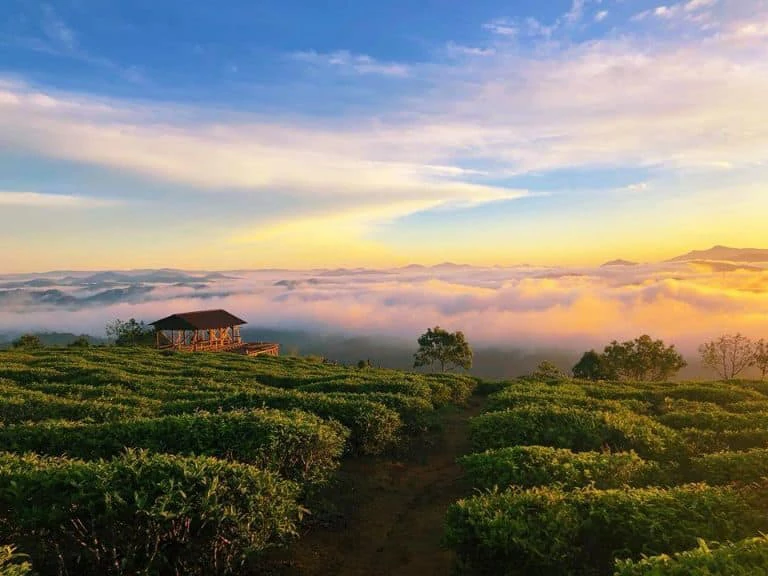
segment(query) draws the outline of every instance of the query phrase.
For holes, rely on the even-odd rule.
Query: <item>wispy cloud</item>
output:
[[[608,15],[608,11],[602,10],[604,11],[600,11],[595,14],[594,19],[597,22],[601,22],[606,19]]]
[[[448,42],[445,47],[445,52],[451,56],[464,56],[477,57],[490,56],[496,53],[496,49],[493,47],[481,47],[461,45],[454,42]]]
[[[111,206],[117,205],[118,201],[90,197],[71,195],[53,194],[25,191],[18,191],[0,190],[0,206],[12,206],[34,208],[56,209],[63,208],[93,208]]]
[[[498,19],[488,22],[483,25],[484,28],[492,33],[500,36],[513,37],[517,36],[519,32],[519,28],[516,23],[510,20],[501,18],[503,19]]]
[[[71,51],[77,49],[77,38],[75,33],[57,13],[53,7],[49,4],[43,4],[42,9],[43,16],[41,24],[41,29],[49,41],[60,47]]]
[[[296,52],[292,54],[292,58],[299,61],[318,66],[325,66],[335,68],[343,72],[367,75],[369,74],[396,77],[405,77],[409,75],[409,67],[405,64],[390,62],[381,62],[367,55],[359,54],[354,54],[348,51],[341,50],[336,52],[326,53],[321,53],[313,51]]]

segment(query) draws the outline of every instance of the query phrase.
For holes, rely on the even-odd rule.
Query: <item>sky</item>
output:
[[[592,266],[617,256],[650,263],[715,244],[761,247],[768,246],[768,3],[764,0],[576,0],[503,2],[499,0],[279,1],[131,0],[4,0],[0,4],[0,244],[0,273],[164,267],[217,270],[250,268],[377,267],[450,261],[486,266],[516,264]]]

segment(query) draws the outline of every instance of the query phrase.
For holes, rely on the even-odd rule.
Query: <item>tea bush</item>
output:
[[[703,455],[692,458],[685,473],[689,481],[700,481],[712,485],[727,484],[733,482],[746,483],[757,482],[768,476],[768,449],[763,448],[739,452],[722,452]]]
[[[351,430],[350,447],[353,452],[363,454],[378,454],[397,443],[402,423],[398,413],[378,402],[373,402],[360,395],[354,395],[335,397],[320,393],[305,393],[295,391],[262,389],[199,401],[182,401],[165,403],[161,410],[167,414],[177,414],[194,412],[200,410],[212,412],[219,410],[227,411],[260,407],[268,407],[281,410],[297,409],[312,413],[324,418],[336,420]]]
[[[763,536],[744,540],[731,544],[710,547],[702,543],[695,549],[670,555],[655,556],[637,561],[618,561],[614,576],[711,576],[715,575],[732,576],[768,576],[768,537]]]
[[[556,484],[565,489],[584,487],[593,484],[597,488],[616,488],[624,486],[646,486],[671,482],[672,473],[658,463],[644,460],[634,453],[607,453],[591,452],[575,453],[570,450],[538,446],[517,446],[468,455],[458,459],[468,480],[474,488],[481,489],[505,488],[514,486],[526,488]]]
[[[251,556],[294,536],[302,511],[296,501],[298,486],[253,466],[203,457],[191,458],[131,451],[111,461],[87,462],[26,456],[0,458],[0,538],[18,544],[30,557],[35,570],[43,574],[121,575],[137,574],[222,574],[235,570]]]
[[[658,416],[657,420],[665,425],[675,429],[684,429],[689,428],[705,430],[723,431],[728,430],[768,429],[768,412],[751,414],[736,414],[725,412],[702,412],[672,412]]]
[[[15,547],[10,545],[0,546],[0,576],[31,576],[32,572],[30,564],[24,560],[25,556],[16,552]]]
[[[724,451],[741,451],[756,448],[763,448],[768,447],[768,429],[755,429],[712,431],[711,430],[683,429],[679,433],[689,448],[689,452],[693,454],[703,454]]]
[[[654,555],[687,549],[696,545],[698,537],[710,540],[730,540],[746,538],[768,527],[765,503],[758,505],[758,499],[746,497],[743,491],[728,487],[715,487],[699,484],[666,489],[646,488],[612,490],[578,489],[570,492],[548,487],[490,493],[460,501],[450,507],[447,515],[445,542],[456,551],[464,571],[474,574],[544,576],[611,575],[616,557],[638,559],[643,555]]]
[[[486,413],[470,421],[470,437],[475,451],[519,445],[538,445],[582,451],[600,450],[607,447],[615,451],[635,450],[641,457],[655,459],[669,459],[679,456],[684,450],[684,444],[675,432],[649,418],[628,411],[602,412],[548,405],[529,405],[503,411]]]
[[[30,451],[52,455],[65,455],[86,459],[108,458],[120,454],[125,447],[144,448],[157,452],[225,457],[277,471],[284,477],[304,483],[316,484],[326,481],[337,467],[349,432],[339,424],[325,422],[316,416],[295,410],[283,411],[257,409],[252,411],[186,415],[95,424],[64,422],[44,422],[32,424],[0,427],[0,445],[6,450],[16,452]]]

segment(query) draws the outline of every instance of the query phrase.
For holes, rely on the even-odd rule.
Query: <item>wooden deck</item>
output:
[[[162,350],[173,350],[185,352],[226,352],[254,356],[262,355],[279,356],[279,344],[262,342],[252,343],[233,343],[223,344],[200,342],[192,344],[169,344],[158,347]]]

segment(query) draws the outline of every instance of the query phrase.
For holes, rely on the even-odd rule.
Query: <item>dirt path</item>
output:
[[[482,410],[482,398],[471,398],[469,407],[446,416],[442,430],[402,459],[357,459],[346,462],[339,474],[339,480],[323,507],[329,509],[297,543],[281,554],[277,560],[281,567],[278,572],[281,576],[372,575],[425,576],[450,574],[453,559],[452,554],[441,547],[444,516],[449,505],[467,494],[456,458],[469,452],[468,420]]]

